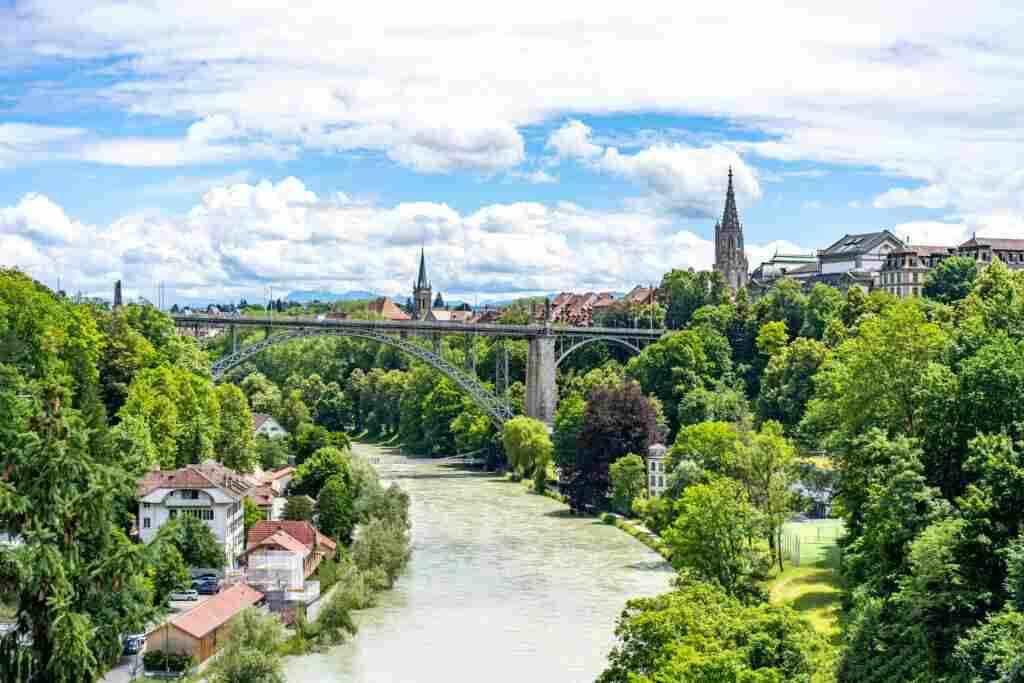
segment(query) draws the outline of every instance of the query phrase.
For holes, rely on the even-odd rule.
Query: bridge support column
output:
[[[442,352],[441,338],[439,334],[435,333],[432,336],[433,351],[436,355],[441,356]]]
[[[547,424],[552,426],[557,401],[555,336],[537,336],[529,340],[526,389],[526,414]]]

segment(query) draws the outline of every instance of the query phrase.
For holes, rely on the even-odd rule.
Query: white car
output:
[[[189,589],[185,590],[180,590],[172,592],[169,597],[173,601],[193,601],[198,600],[199,596],[198,592],[196,590]]]

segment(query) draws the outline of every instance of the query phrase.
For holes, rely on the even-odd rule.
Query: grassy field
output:
[[[838,574],[839,560],[839,550],[836,540],[841,532],[841,524],[834,520],[816,520],[807,522],[787,524],[784,531],[788,534],[800,536],[799,567],[787,560],[784,570],[766,584],[772,602],[789,605],[808,619],[820,633],[833,638],[838,635],[837,619],[839,610],[841,586]]]

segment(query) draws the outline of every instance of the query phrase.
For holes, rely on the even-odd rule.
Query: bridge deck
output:
[[[435,332],[451,334],[477,334],[487,336],[533,337],[548,336],[577,336],[657,339],[665,333],[666,329],[587,327],[579,327],[555,325],[521,325],[479,324],[421,321],[349,320],[318,320],[314,318],[277,316],[272,318],[201,315],[173,315],[175,325],[186,327],[198,325],[224,327],[233,325],[252,327],[267,327],[289,329],[346,329],[364,330],[371,329],[383,332]]]

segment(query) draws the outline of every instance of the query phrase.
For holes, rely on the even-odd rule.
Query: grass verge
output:
[[[659,554],[668,561],[670,553],[667,547],[658,536],[640,527],[632,522],[621,516],[613,513],[602,513],[601,520],[605,523],[616,527],[625,532]]]

